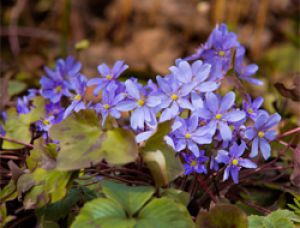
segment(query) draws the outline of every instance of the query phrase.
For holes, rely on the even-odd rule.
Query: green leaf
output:
[[[170,228],[195,227],[195,226],[188,212],[184,206],[180,204],[174,202],[173,200],[165,198],[155,199],[150,202],[140,213],[137,219],[138,220],[136,228],[146,228],[159,227]]]
[[[71,189],[68,195],[63,199],[62,200],[55,203],[50,204],[36,210],[36,213],[37,217],[43,220],[48,221],[57,221],[62,218],[66,217],[70,212],[71,208],[81,199],[81,194],[80,189]]]
[[[182,164],[179,159],[179,158],[175,156],[176,152],[169,146],[165,143],[163,138],[166,134],[170,132],[172,122],[168,121],[161,124],[159,124],[157,132],[151,137],[147,141],[145,146],[142,151],[142,156],[147,165],[151,172],[156,184],[158,187],[167,185],[171,181],[183,174],[183,169]]]
[[[14,80],[10,80],[8,83],[8,92],[9,96],[13,96],[18,94],[26,89],[26,84],[23,82],[18,81]]]
[[[185,192],[177,189],[169,188],[168,188],[161,193],[161,197],[165,197],[171,199],[172,199],[176,202],[181,204],[185,206],[187,206],[189,202],[190,196],[188,192]]]
[[[37,167],[39,167],[45,169],[51,169],[55,168],[56,164],[56,160],[55,159],[56,155],[55,144],[47,144],[45,143],[43,138],[39,138],[38,140],[35,140],[34,145],[34,149],[30,151],[30,156],[26,158],[26,162],[28,169],[33,170]],[[53,154],[53,146],[54,148],[55,154]]]
[[[135,187],[130,187],[126,185],[113,182],[109,181],[103,181],[102,184],[102,189],[105,195],[115,201],[119,203],[129,215],[133,215],[134,214],[150,199],[154,192],[154,188],[145,186]]]
[[[220,227],[224,228],[228,227],[243,228],[247,228],[247,216],[242,210],[237,207],[233,205],[227,204],[221,204],[216,206],[208,212],[204,212],[202,211],[198,214],[196,222],[198,228],[216,228]]]
[[[50,198],[52,203],[60,200],[66,195],[67,191],[67,186],[70,180],[72,172],[65,172],[56,170],[52,170],[48,171],[41,168],[37,168],[33,173],[21,175],[19,179],[17,184],[17,188],[20,195],[26,192],[24,200],[24,207],[27,209],[35,207],[41,207],[47,204]]]
[[[57,157],[57,170],[75,170],[89,167],[93,164],[96,164],[104,159],[111,164],[125,164],[134,161],[138,155],[138,149],[133,133],[124,129],[114,129],[103,133],[100,128],[100,124],[97,119],[96,114],[92,111],[81,111],[80,113],[70,116],[65,120],[51,128],[49,133],[51,138],[60,140],[61,149]]]
[[[8,216],[7,213],[6,205],[4,204],[0,204],[0,228],[4,227],[2,228],[6,227],[6,223],[7,224],[16,218],[15,216]]]
[[[300,223],[300,218],[294,212],[287,210],[278,210],[273,212],[267,216],[262,216],[252,215],[248,217],[249,224],[249,228],[270,228],[279,227],[290,228],[294,228],[294,224],[292,223],[296,222]]]
[[[7,112],[7,120],[4,126],[4,128],[6,131],[6,137],[18,140],[25,143],[29,143],[31,139],[30,126],[30,124],[40,119],[45,116],[44,103],[44,99],[41,97],[38,97],[34,98],[33,103],[36,108],[33,108],[30,113],[26,114],[22,114],[18,115],[16,112],[15,108],[10,108]],[[25,146],[14,143],[10,142],[4,140],[3,144],[3,148],[6,149],[18,149],[23,147]]]
[[[80,214],[76,218],[74,222],[71,226],[73,228],[91,227],[112,228],[133,227],[135,221],[127,218],[126,214],[122,207],[116,202],[110,199],[103,198],[99,198],[86,203],[80,212]]]
[[[15,184],[13,180],[10,180],[10,181],[5,187],[1,189],[0,194],[0,202],[4,202],[9,201],[14,199],[18,196],[17,191],[16,185]]]
[[[86,203],[83,207],[71,227],[74,228],[88,227],[115,228],[151,228],[156,227],[171,228],[194,227],[194,224],[188,212],[184,206],[176,203],[172,200],[167,198],[155,199],[145,206],[139,214],[133,217],[126,214],[121,205],[112,199],[103,198],[99,198]]]

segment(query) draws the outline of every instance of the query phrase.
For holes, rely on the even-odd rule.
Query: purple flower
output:
[[[63,117],[65,109],[62,106],[61,108],[60,102],[56,103],[52,103],[50,102],[45,105],[46,114],[49,116],[51,116],[51,115],[55,117],[53,122],[56,123],[58,123],[62,121],[63,119]]]
[[[159,86],[159,90],[158,95],[161,99],[161,101],[160,108],[163,109],[159,121],[162,122],[169,120],[175,117],[180,113],[180,109],[178,108],[193,110],[193,107],[188,98],[188,96],[193,89],[194,85],[182,87],[182,84],[178,81],[176,79],[174,75],[169,75],[163,78],[159,76],[157,76],[157,81]]]
[[[243,110],[245,111],[246,115],[250,117],[253,120],[255,120],[259,112],[259,109],[262,105],[264,101],[265,100],[261,97],[259,97],[252,101],[251,97],[248,95],[247,94],[248,101],[243,100]]]
[[[5,111],[4,111],[0,113],[0,116],[5,124],[6,120],[7,122],[7,115]]]
[[[259,150],[261,152],[265,160],[269,158],[271,154],[271,150],[269,142],[275,139],[276,135],[276,134],[275,130],[271,130],[269,129],[273,127],[279,123],[281,119],[280,114],[276,113],[270,116],[266,113],[264,112],[260,114],[259,115],[256,120],[253,127],[248,127],[245,132],[245,137],[248,139],[252,141],[252,148],[251,150],[250,157],[253,157],[257,156]]]
[[[196,156],[200,155],[199,154],[199,150],[198,145],[208,144],[212,142],[212,135],[208,133],[210,129],[206,127],[199,127],[198,121],[198,117],[194,115],[187,119],[178,118],[175,122],[180,122],[180,127],[177,128],[171,135],[175,149],[175,150],[179,152],[187,148]]]
[[[204,63],[200,60],[196,60],[191,66],[187,61],[178,61],[177,66],[173,66],[169,68],[173,74],[178,81],[184,84],[184,87],[187,87],[188,91],[190,87],[194,87],[197,91],[202,92],[210,92],[216,90],[220,85],[220,83],[215,82],[207,80],[209,76],[211,65],[209,64]]]
[[[24,96],[22,97],[17,99],[17,103],[16,108],[18,114],[26,114],[30,112],[32,107],[33,109],[34,107],[34,105],[33,105],[28,97],[29,96]]]
[[[128,65],[124,64],[124,61],[117,61],[111,69],[105,64],[102,64],[98,66],[98,72],[100,73],[101,77],[99,78],[94,78],[88,81],[88,86],[96,85],[96,87],[94,91],[94,95],[97,96],[98,96],[99,91],[107,86],[112,82],[117,82],[115,81],[120,75],[120,74],[124,72],[128,67]]]
[[[258,166],[257,165],[248,159],[242,158],[241,157],[245,151],[246,145],[243,141],[239,146],[237,143],[233,143],[233,145],[229,148],[229,152],[224,150],[219,150],[217,155],[215,159],[216,159],[216,161],[220,163],[224,163],[226,166],[223,177],[223,181],[228,180],[230,174],[235,184],[239,182],[238,181],[239,172],[242,167],[247,168],[255,168]]]
[[[2,124],[0,124],[0,134],[1,136],[5,136],[6,134],[6,132],[2,126]]]
[[[112,83],[104,89],[102,95],[102,99],[101,103],[97,103],[94,108],[99,113],[101,113],[102,117],[102,126],[104,126],[104,124],[108,115],[109,115],[117,119],[118,119],[122,116],[121,115],[120,111],[116,108],[120,102],[124,100],[127,94],[123,93],[118,93],[118,85],[114,83]]]
[[[187,60],[204,59],[204,61],[211,64],[213,68],[212,70],[221,72],[226,73],[229,69],[231,65],[231,60],[233,52],[233,48],[236,48],[240,46],[239,42],[237,41],[237,37],[235,33],[229,32],[225,24],[221,24],[216,26],[216,27],[212,32],[208,39],[207,43],[199,48],[194,55],[190,56],[186,58]],[[220,73],[216,73],[216,75],[221,75]]]
[[[235,95],[233,92],[229,92],[224,96],[222,100],[218,96],[213,93],[207,93],[205,97],[204,108],[198,108],[195,112],[199,117],[203,119],[208,121],[207,127],[208,125],[213,136],[218,128],[221,136],[224,141],[232,140],[232,131],[229,126],[243,120],[246,116],[244,112],[236,109],[230,110],[234,104],[235,99]]]
[[[264,84],[260,80],[250,77],[253,75],[257,72],[258,68],[259,67],[255,64],[251,64],[247,66],[243,63],[244,58],[245,54],[245,48],[241,46],[242,47],[237,48],[235,58],[235,70],[239,77],[244,80],[256,85],[260,85]]]
[[[73,101],[71,103],[66,109],[64,113],[63,118],[64,120],[72,111],[78,112],[81,110],[86,108],[86,106],[84,102],[84,95],[85,95],[87,79],[82,75],[81,75],[74,80],[73,81],[75,87],[75,91],[76,93],[72,98]]]
[[[206,175],[207,171],[207,170],[204,164],[208,159],[208,157],[203,155],[205,154],[203,150],[201,150],[200,152],[199,150],[199,155],[197,156],[193,154],[188,154],[182,153],[182,157],[183,156],[186,163],[184,164],[183,165],[185,170],[184,174],[187,175],[193,173],[200,173],[198,174],[205,173]]]
[[[65,59],[67,60],[61,59],[57,60],[56,68],[58,72],[64,79],[68,80],[72,80],[72,78],[77,77],[81,68],[81,63],[71,56],[69,56]]]
[[[50,116],[46,117],[41,120],[36,121],[36,123],[35,124],[38,130],[38,131],[43,132],[48,132],[48,131],[55,122],[53,121],[55,121],[55,117],[53,116]]]
[[[139,129],[143,130],[145,123],[151,126],[156,126],[157,122],[156,118],[156,114],[153,108],[157,106],[161,103],[161,99],[157,96],[152,95],[147,93],[138,83],[134,82],[130,79],[125,81],[126,91],[128,95],[126,100],[121,102],[116,108],[120,111],[132,111],[130,121],[131,127],[135,130]]]
[[[63,95],[67,96],[71,95],[69,91],[71,87],[69,81],[67,81],[56,71],[51,71],[50,69],[46,68],[45,69],[47,73],[47,76],[44,75],[41,79],[40,82],[42,88],[41,89],[41,95],[45,98],[49,99],[52,103],[56,103],[60,101],[60,100]]]

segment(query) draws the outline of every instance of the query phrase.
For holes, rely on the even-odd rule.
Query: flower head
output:
[[[26,114],[30,112],[32,107],[33,109],[34,107],[34,106],[28,96],[24,96],[22,97],[17,99],[17,103],[16,108],[18,114]]]
[[[86,108],[86,106],[84,100],[84,96],[86,91],[86,87],[87,79],[82,75],[81,75],[72,81],[74,81],[75,92],[77,92],[72,96],[72,100],[71,104],[67,107],[64,113],[63,118],[64,119],[73,111],[78,112],[81,110]]]
[[[224,141],[232,140],[232,131],[229,126],[238,122],[244,119],[246,115],[244,112],[236,109],[232,109],[235,99],[235,94],[232,92],[228,92],[222,99],[213,93],[207,93],[205,97],[204,108],[199,108],[195,111],[197,115],[208,122],[207,125],[210,129],[213,136],[218,128],[221,136]]]
[[[248,94],[247,98],[247,102],[246,100],[243,100],[243,110],[245,111],[246,115],[250,117],[251,119],[255,120],[258,114],[259,114],[259,110],[262,105],[264,101],[265,100],[261,97],[257,97],[253,102],[251,98]]]
[[[100,90],[101,90],[113,82],[117,82],[115,81],[128,67],[128,65],[124,64],[124,61],[117,61],[112,68],[109,68],[106,64],[102,64],[98,66],[98,72],[100,73],[101,77],[99,78],[94,78],[88,81],[88,86],[96,85],[96,87],[94,91],[94,95],[97,96],[98,96]]]
[[[125,99],[126,95],[124,92],[118,93],[118,85],[114,83],[112,83],[103,90],[102,94],[102,98],[101,102],[96,104],[94,108],[99,113],[101,113],[102,117],[102,126],[104,126],[104,124],[108,115],[110,115],[115,118],[118,119],[122,116],[120,112],[117,108],[118,104]]]
[[[172,119],[177,116],[180,112],[180,108],[182,109],[186,109],[193,110],[193,107],[189,100],[188,96],[193,89],[195,85],[189,86],[182,86],[182,83],[179,82],[173,74],[172,74],[163,78],[159,76],[157,76],[157,82],[159,86],[159,90],[157,94],[161,99],[160,109],[162,109],[163,110],[160,117],[159,121],[162,122]]]
[[[271,154],[271,148],[269,142],[275,139],[276,135],[276,134],[275,130],[269,130],[273,127],[278,124],[281,119],[280,115],[276,113],[270,116],[265,112],[262,112],[257,118],[253,127],[248,127],[245,132],[245,136],[248,140],[252,141],[252,148],[251,150],[250,157],[254,157],[257,156],[259,150],[261,152],[265,160],[269,158]]]
[[[143,130],[145,123],[151,126],[156,126],[157,122],[156,118],[156,114],[153,108],[157,106],[161,103],[161,99],[157,96],[151,95],[151,92],[147,91],[139,84],[130,79],[128,79],[125,83],[127,95],[127,99],[123,101],[117,106],[117,110],[122,111],[132,111],[130,121],[132,129],[136,130],[139,129]]]
[[[200,173],[198,174],[205,173],[206,175],[207,171],[207,170],[204,163],[208,160],[208,157],[204,155],[205,153],[205,152],[201,150],[197,156],[193,154],[190,154],[182,153],[182,155],[185,161],[185,164],[183,164],[185,170],[184,174],[187,175],[193,173]]]
[[[177,118],[175,122],[180,122],[179,126],[176,130],[172,132],[170,138],[173,139],[173,144],[175,148],[175,150],[179,152],[187,148],[196,156],[200,155],[199,154],[199,150],[198,145],[202,145],[211,143],[212,141],[212,136],[209,131],[210,130],[206,127],[199,127],[198,122],[198,117],[194,115],[187,119]]]
[[[219,150],[217,155],[215,159],[219,163],[224,163],[226,166],[223,177],[223,181],[227,180],[229,178],[229,174],[231,176],[235,184],[239,183],[238,182],[238,178],[239,172],[242,167],[247,168],[255,168],[258,166],[257,165],[248,159],[244,158],[241,157],[245,151],[246,145],[243,141],[239,146],[237,143],[233,143],[233,145],[229,148],[229,152],[225,150]]]

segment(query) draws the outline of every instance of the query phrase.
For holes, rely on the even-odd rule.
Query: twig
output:
[[[300,127],[296,127],[298,128],[295,128],[286,132],[282,133],[283,134],[278,135],[276,139],[280,139],[281,138],[289,135],[297,132],[300,132]]]
[[[210,197],[214,202],[215,204],[217,201],[215,197],[209,189],[204,180],[198,175],[197,174],[196,178],[198,182],[200,185]]]
[[[26,143],[22,142],[21,142],[17,140],[5,137],[0,135],[0,139],[6,140],[6,141],[18,144],[23,145],[31,149],[32,149],[35,147],[31,144]]]

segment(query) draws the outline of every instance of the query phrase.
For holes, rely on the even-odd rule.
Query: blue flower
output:
[[[63,118],[64,119],[70,114],[74,111],[77,112],[78,112],[81,110],[86,109],[86,106],[84,101],[84,97],[86,90],[87,79],[82,75],[80,75],[80,76],[73,80],[74,85],[76,94],[74,95],[73,95],[71,104],[67,107],[64,113]]]
[[[60,74],[54,71],[48,70],[45,69],[47,73],[47,76],[44,75],[41,79],[40,82],[42,88],[41,89],[41,93],[43,97],[49,99],[52,103],[56,103],[60,101],[62,96],[64,95],[69,97],[71,95],[69,91],[70,87],[71,89],[70,82],[65,80]]]
[[[175,76],[171,74],[163,78],[159,76],[157,76],[157,82],[159,86],[159,91],[157,94],[161,99],[161,101],[160,108],[163,109],[159,121],[162,122],[172,119],[177,116],[180,112],[179,108],[193,110],[193,107],[189,100],[188,96],[191,92],[193,89],[193,85],[191,86],[182,87],[182,83],[176,80]]]
[[[222,25],[217,25],[210,35],[206,44],[205,44],[198,49],[195,54],[186,58],[187,60],[204,59],[204,61],[211,64],[215,75],[219,75],[220,76],[226,73],[229,69],[231,65],[231,60],[233,53],[233,49],[241,46],[237,40],[237,36],[234,32],[229,32],[225,24],[220,24]]]
[[[144,128],[145,123],[151,126],[157,126],[156,114],[153,108],[157,106],[161,103],[161,99],[157,96],[152,95],[146,92],[142,87],[142,86],[135,82],[130,79],[125,81],[126,91],[128,95],[126,100],[121,102],[117,107],[117,110],[122,111],[132,111],[130,121],[131,126],[133,130],[141,129],[142,131]]]
[[[88,86],[96,85],[96,87],[94,91],[94,95],[97,96],[98,96],[100,90],[101,90],[107,86],[112,82],[117,82],[115,81],[120,75],[120,74],[124,72],[128,67],[128,65],[124,64],[124,61],[117,61],[111,69],[105,64],[102,64],[98,66],[98,72],[100,73],[101,77],[99,78],[94,78],[88,81]]]
[[[265,160],[269,158],[271,154],[271,150],[269,142],[275,139],[276,137],[276,132],[275,130],[271,130],[269,129],[273,127],[279,123],[281,119],[280,114],[276,113],[270,116],[266,113],[264,112],[260,114],[259,115],[256,120],[253,127],[248,127],[245,132],[245,137],[248,139],[252,141],[252,147],[250,155],[250,157],[254,157],[257,156],[259,150],[261,152]]]
[[[199,154],[199,150],[198,145],[208,144],[212,142],[212,135],[208,133],[210,129],[206,127],[199,127],[198,121],[198,117],[194,115],[187,119],[177,118],[175,122],[180,122],[179,126],[171,135],[175,149],[175,150],[179,152],[187,148],[196,156],[200,155]]]
[[[117,108],[118,104],[125,99],[126,95],[124,92],[118,93],[118,85],[114,83],[112,83],[104,89],[102,93],[102,98],[101,103],[97,103],[94,108],[98,112],[96,113],[101,113],[102,117],[102,126],[104,126],[104,124],[108,115],[109,115],[117,119],[121,118],[121,114],[120,112]]]
[[[67,60],[61,59],[57,60],[56,65],[57,72],[66,80],[72,80],[72,78],[77,77],[81,68],[81,63],[71,56],[69,56],[65,59]]]
[[[250,117],[254,121],[259,113],[259,109],[262,105],[264,101],[265,100],[261,97],[258,97],[254,100],[252,101],[251,97],[248,94],[247,96],[247,100],[243,100],[243,110],[245,111],[246,115]]]
[[[204,155],[205,153],[203,150],[199,151],[199,155],[197,156],[193,154],[188,154],[182,153],[182,155],[186,163],[184,164],[183,165],[183,166],[185,170],[184,174],[187,175],[193,173],[200,173],[198,174],[205,173],[206,175],[207,171],[207,170],[204,164],[208,159],[208,157]]]
[[[207,121],[207,125],[209,127],[213,136],[218,128],[221,136],[224,141],[228,141],[232,139],[232,132],[229,126],[243,120],[246,116],[244,112],[236,109],[230,110],[234,104],[235,99],[235,95],[233,92],[229,92],[224,96],[222,100],[217,96],[213,93],[207,93],[205,97],[204,108],[198,108],[195,112],[199,117]]]
[[[7,120],[7,115],[5,111],[4,111],[0,113],[0,117],[2,118],[3,122],[6,122]]]
[[[0,134],[1,136],[5,136],[6,134],[6,132],[2,126],[2,124],[0,124]]]
[[[196,91],[201,92],[210,92],[216,90],[220,85],[220,83],[208,80],[209,75],[210,73],[211,65],[209,64],[204,63],[200,60],[196,60],[191,66],[187,61],[178,61],[177,66],[173,66],[169,68],[173,74],[178,81],[184,84],[184,87],[187,87],[188,91],[190,87],[194,87]]]
[[[223,181],[228,180],[230,174],[235,184],[237,184],[238,180],[239,172],[242,167],[247,168],[255,168],[258,166],[250,160],[245,158],[241,158],[245,150],[246,146],[246,145],[243,141],[239,146],[237,143],[233,143],[233,145],[229,148],[229,152],[225,150],[219,150],[217,155],[215,159],[216,159],[216,161],[220,163],[224,163],[226,166],[225,171],[224,169]]]
[[[245,54],[245,48],[241,46],[242,47],[240,47],[236,49],[235,62],[234,68],[238,76],[242,79],[256,85],[260,85],[264,84],[260,80],[250,77],[253,75],[257,72],[258,68],[259,67],[255,64],[251,64],[247,66],[243,63],[244,58]]]
[[[32,103],[28,96],[24,96],[22,97],[17,99],[17,103],[16,108],[18,114],[26,114],[30,112],[32,108],[36,107],[32,104]]]

